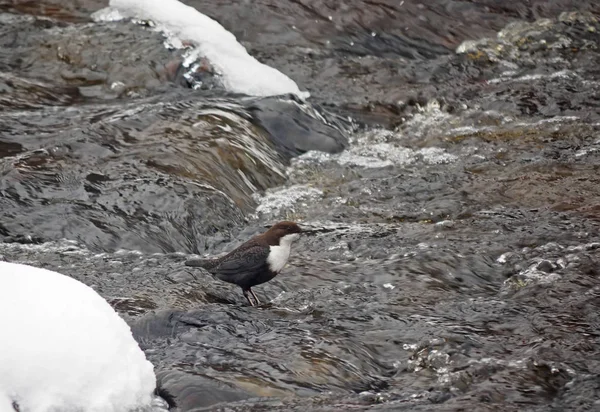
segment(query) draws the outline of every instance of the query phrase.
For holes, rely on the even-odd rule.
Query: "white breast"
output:
[[[270,246],[270,252],[268,256],[267,260],[269,267],[272,271],[277,272],[281,271],[285,266],[289,258],[292,243],[299,238],[299,234],[289,234],[280,239],[280,244],[277,246]]]

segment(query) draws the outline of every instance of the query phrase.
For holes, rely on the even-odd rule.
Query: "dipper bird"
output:
[[[251,306],[255,306],[247,293],[253,294],[257,306],[260,302],[252,290],[251,287],[270,281],[283,269],[287,262],[290,254],[291,244],[299,238],[302,230],[295,222],[283,221],[274,225],[266,232],[252,238],[234,250],[222,257],[208,260],[200,259],[193,259],[185,262],[185,266],[200,267],[205,269],[215,277],[223,281],[241,286],[244,295]]]

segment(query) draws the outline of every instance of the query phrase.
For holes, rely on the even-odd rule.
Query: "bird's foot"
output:
[[[253,289],[249,289],[250,292],[254,298],[256,302],[256,304],[257,306],[261,304],[261,303],[258,298],[252,290]]]
[[[248,290],[244,289],[243,292],[244,295],[248,301],[251,306],[255,306],[255,305],[250,298],[248,292],[250,291],[251,293],[251,291],[249,288]]]

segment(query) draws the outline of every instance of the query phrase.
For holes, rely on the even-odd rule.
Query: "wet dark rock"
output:
[[[225,91],[221,82],[214,69],[208,60],[204,58],[200,58],[197,62],[184,62],[183,60],[173,61],[168,67],[171,80],[176,83],[182,86],[204,91],[215,90],[220,90],[223,94]]]
[[[428,59],[451,53],[451,50],[446,47],[437,44],[433,44],[423,39],[411,38],[404,34],[395,34],[383,32],[378,32],[380,28],[373,28],[373,32],[365,30],[361,32],[347,33],[342,34],[339,38],[332,41],[333,47],[347,55],[387,57],[395,57],[399,56],[411,59]]]
[[[164,370],[157,373],[157,393],[168,402],[170,407],[180,411],[199,411],[210,406],[215,407],[219,404],[233,402],[250,398],[250,395],[238,389],[232,388],[215,380],[200,376],[194,375],[172,370]]]
[[[0,157],[12,156],[23,151],[23,147],[20,144],[12,142],[8,143],[3,143],[5,142],[0,141]]]
[[[341,130],[341,125],[337,127],[325,123],[314,114],[317,109],[304,102],[299,102],[294,99],[270,98],[253,101],[248,109],[257,125],[265,129],[279,150],[287,155],[295,156],[311,150],[315,150],[332,153],[339,153],[348,146],[347,138]],[[335,116],[331,116],[331,120],[335,122]]]
[[[173,273],[170,273],[167,277],[171,282],[175,283],[179,283],[188,282],[196,279],[196,277],[191,271],[185,270],[180,270]]]
[[[103,30],[98,30],[97,26],[88,24],[70,25],[61,30],[55,30],[56,21],[47,20],[51,27],[34,25],[40,19],[27,16],[16,16],[0,25],[1,38],[13,38],[10,45],[10,53],[0,52],[0,66],[9,72],[18,72],[19,76],[29,80],[33,85],[50,89],[45,93],[52,93],[53,88],[73,87],[83,91],[85,95],[106,98],[116,98],[126,93],[134,93],[138,95],[149,94],[156,90],[164,91],[172,87],[167,80],[164,63],[178,56],[178,52],[169,51],[162,47],[163,40],[161,34],[138,28],[134,25],[126,26],[116,23],[106,23]],[[104,44],[111,44],[111,59],[107,59],[96,50]],[[114,87],[123,84],[120,94],[114,93]],[[92,95],[84,90],[95,85],[95,91]],[[14,98],[20,98],[18,93],[12,93]],[[135,48],[127,47],[135,43]]]
[[[5,2],[0,5],[0,11],[41,17],[40,24],[45,23],[55,25],[60,22],[63,26],[67,23],[77,23],[90,22],[90,14],[95,11],[105,6],[105,1],[101,0],[79,0],[69,3],[64,3],[59,0],[51,0],[42,2]]]
[[[556,269],[556,266],[551,262],[547,260],[542,260],[537,264],[536,268],[542,272],[551,273]]]

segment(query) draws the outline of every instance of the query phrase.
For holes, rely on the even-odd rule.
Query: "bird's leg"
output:
[[[248,294],[248,292],[249,290],[252,291],[249,289],[243,289],[243,293],[246,298],[250,304],[251,306],[255,306],[253,302],[251,300]]]
[[[260,305],[260,301],[259,300],[255,294],[252,290],[251,287],[249,290],[252,295],[254,298],[257,304],[257,306]]]

